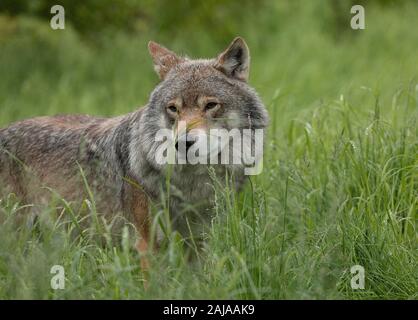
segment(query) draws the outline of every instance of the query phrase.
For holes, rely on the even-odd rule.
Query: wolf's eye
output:
[[[178,110],[176,106],[174,105],[170,105],[167,107],[167,111],[168,110],[173,113],[177,113]]]
[[[216,108],[219,104],[215,102],[210,102],[206,104],[205,109],[206,110],[211,110]]]

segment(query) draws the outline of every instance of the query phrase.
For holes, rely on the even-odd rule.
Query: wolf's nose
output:
[[[188,151],[191,146],[195,143],[195,141],[185,140],[186,139],[178,141],[175,143],[175,147],[178,152],[179,148],[179,141],[180,143],[180,144],[184,144],[186,148],[186,152]]]

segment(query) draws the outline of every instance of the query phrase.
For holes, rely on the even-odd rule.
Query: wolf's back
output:
[[[98,118],[82,115],[74,115],[66,116],[58,115],[60,116],[34,118],[16,122],[5,128],[0,129],[0,171],[1,185],[11,186],[18,189],[26,189],[27,168],[34,170],[41,179],[51,180],[55,177],[56,179],[60,174],[64,179],[70,168],[74,168],[79,152],[80,142],[88,129],[103,121],[103,118]]]

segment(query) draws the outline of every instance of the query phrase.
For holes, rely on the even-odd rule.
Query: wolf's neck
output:
[[[108,119],[94,128],[96,139],[92,139],[97,146],[97,150],[100,154],[100,158],[104,161],[106,166],[111,167],[108,169],[117,172],[120,177],[127,177],[130,173],[130,167],[129,162],[130,152],[129,147],[131,139],[133,127],[138,123],[136,121],[139,117],[139,111],[136,111],[123,116]]]

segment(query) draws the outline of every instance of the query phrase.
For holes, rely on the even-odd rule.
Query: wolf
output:
[[[234,176],[234,187],[238,192],[245,180],[243,164],[215,165],[211,175],[206,164],[190,164],[169,166],[156,160],[156,152],[161,143],[154,138],[161,128],[171,130],[178,141],[186,135],[186,150],[193,146],[192,130],[204,133],[213,128],[232,129],[265,129],[268,124],[268,113],[257,93],[248,83],[250,56],[248,46],[242,38],[236,37],[227,48],[213,59],[192,59],[186,56],[180,56],[153,41],[149,42],[148,48],[160,81],[151,94],[148,103],[143,107],[128,114],[110,118],[76,115],[45,116],[20,121],[0,130],[0,181],[6,193],[14,193],[25,203],[35,203],[48,202],[50,189],[69,201],[76,201],[86,196],[84,181],[90,185],[93,193],[99,197],[97,211],[107,216],[120,212],[135,226],[138,236],[136,248],[142,255],[150,249],[150,203],[161,201],[164,192],[170,192],[169,210],[174,229],[184,233],[190,212],[183,210],[188,203],[196,206],[204,220],[210,217],[210,209],[213,205],[214,192],[212,187],[213,175],[221,177],[228,173]],[[180,122],[186,123],[186,128],[181,132],[176,126]],[[148,263],[146,259],[141,259],[141,266],[146,269]],[[167,174],[170,166],[170,179],[167,185]]]

